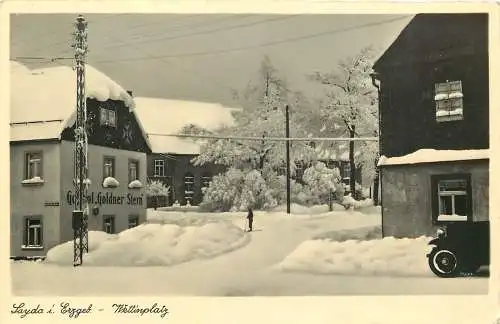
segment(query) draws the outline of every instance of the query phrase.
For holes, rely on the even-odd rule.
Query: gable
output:
[[[103,102],[92,99],[87,99],[87,120],[88,144],[126,150],[147,153],[151,152],[146,135],[143,131],[140,122],[137,118],[133,110],[129,109],[122,101],[112,100],[108,100]],[[104,124],[101,119],[101,110],[104,108],[116,112],[116,125],[112,126]],[[62,133],[61,139],[65,140],[74,141],[74,135],[75,121],[73,121],[70,127],[65,128]]]
[[[473,13],[471,14],[419,14],[415,16],[386,51],[382,55],[376,62],[373,67],[375,71],[380,72],[385,68],[425,61],[436,61],[458,56],[469,55],[488,52],[488,14],[484,13]]]

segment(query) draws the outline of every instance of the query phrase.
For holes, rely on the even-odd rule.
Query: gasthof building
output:
[[[75,197],[74,184],[74,131],[76,111],[76,73],[69,67],[57,67],[32,70],[16,62],[11,62],[11,77],[10,166],[11,252],[11,257],[43,257],[54,246],[73,239],[72,218]],[[108,233],[118,233],[146,221],[146,196],[144,186],[146,182],[146,155],[151,152],[148,139],[134,111],[134,103],[132,95],[99,71],[87,65],[86,80],[88,143],[88,178],[89,222],[89,231],[104,231]]]

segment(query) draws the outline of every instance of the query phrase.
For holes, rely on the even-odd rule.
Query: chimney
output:
[[[129,90],[127,90],[127,92],[132,98],[133,96],[133,92]]]

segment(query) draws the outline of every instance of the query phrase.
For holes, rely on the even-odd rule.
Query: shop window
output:
[[[128,221],[128,228],[130,229],[135,227],[139,225],[139,217],[135,215],[130,215]]]
[[[135,160],[129,160],[128,173],[129,183],[130,183],[135,180],[138,180],[139,178],[139,161]]]
[[[116,127],[117,123],[116,122],[116,112],[113,108],[105,106],[101,106],[100,109],[100,124],[106,126],[112,127]]]
[[[103,178],[113,177],[114,179],[115,173],[115,161],[114,157],[104,157],[103,172]]]
[[[184,197],[187,204],[187,201],[192,202],[194,194],[194,175],[190,173],[186,173],[184,179],[184,189],[185,187],[184,193]]]
[[[471,198],[472,200],[470,181],[470,175],[436,175],[432,176],[433,212],[433,223],[436,224],[449,221],[471,221],[472,219]]]
[[[164,177],[165,175],[165,160],[154,160],[154,176],[157,177]]]
[[[436,121],[441,122],[459,120],[463,119],[463,102],[462,81],[447,81],[447,82],[435,84],[435,97],[434,97],[436,105]]]
[[[42,153],[40,152],[28,152],[25,156],[25,173],[24,180],[41,180],[42,178]]]
[[[115,232],[115,216],[109,215],[105,215],[103,218],[103,231],[109,234],[114,234]]]
[[[24,223],[24,237],[23,248],[43,248],[43,233],[42,218],[39,216],[31,216],[25,218]]]

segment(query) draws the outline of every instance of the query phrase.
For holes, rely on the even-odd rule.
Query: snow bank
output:
[[[396,239],[391,236],[383,239],[369,240],[350,240],[338,242],[327,239],[308,240],[301,244],[277,266],[283,271],[296,271],[321,274],[371,275],[406,276],[432,276],[427,264],[426,255],[431,248],[427,245],[430,238],[422,237],[415,239]]]
[[[293,202],[290,206],[290,210],[291,214],[304,215],[315,215],[319,214],[328,213],[329,209],[328,205],[305,206],[294,203]],[[286,212],[286,205],[280,205],[271,210],[273,211],[271,212]],[[344,208],[341,209],[344,210]]]
[[[89,232],[89,253],[84,256],[84,265],[103,266],[169,266],[196,259],[212,257],[238,249],[245,245],[249,242],[249,236],[240,228],[235,226],[228,222],[206,222],[197,226],[181,226],[174,224],[144,224],[117,234],[110,235],[103,232]],[[46,262],[64,265],[71,265],[73,260],[73,242],[71,241],[55,247],[48,252]]]
[[[458,161],[470,160],[489,159],[489,149],[471,150],[444,150],[426,149],[422,149],[407,155],[399,157],[393,157],[389,158],[382,156],[379,161],[378,166],[397,165],[427,163],[437,162]]]

